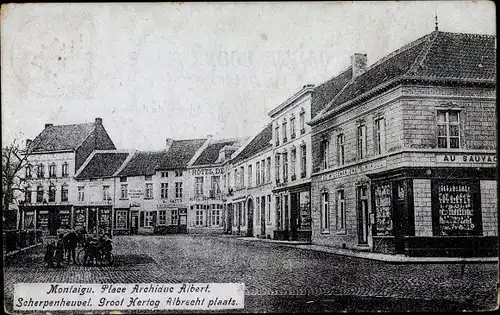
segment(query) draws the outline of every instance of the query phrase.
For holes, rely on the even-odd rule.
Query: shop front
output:
[[[133,234],[130,225],[130,209],[128,208],[115,208],[114,211],[113,234],[116,235],[124,235]]]
[[[157,206],[157,211],[158,223],[155,230],[155,234],[172,234],[187,233],[187,208],[163,203],[158,203]]]
[[[44,231],[44,234],[53,236],[57,235],[58,230],[63,229],[70,229],[72,226],[71,215],[72,207],[69,205],[60,206],[54,205],[46,206],[43,205],[39,206],[25,206],[20,208],[22,214],[21,219],[20,226],[26,229],[36,229]]]
[[[73,216],[74,228],[78,229],[82,229],[91,234],[100,234],[98,235],[107,234],[112,234],[112,206],[108,205],[98,205],[94,206],[74,206]]]
[[[275,205],[276,209],[276,227],[273,238],[276,240],[283,240],[296,241],[311,242],[312,231],[310,183],[305,184],[296,186],[282,190],[278,189],[274,190],[276,201]]]

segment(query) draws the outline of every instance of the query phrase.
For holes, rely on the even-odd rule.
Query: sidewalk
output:
[[[419,264],[430,263],[434,264],[441,263],[498,263],[498,257],[417,257],[411,257],[399,254],[394,255],[370,252],[365,252],[319,245],[311,244],[305,242],[291,241],[283,241],[257,238],[253,237],[237,237],[236,239],[241,241],[275,243],[283,246],[296,248],[306,250],[310,250],[345,256],[378,261],[401,264],[406,263]]]

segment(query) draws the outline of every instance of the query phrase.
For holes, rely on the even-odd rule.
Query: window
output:
[[[266,169],[266,173],[267,175],[266,182],[270,182],[271,180],[271,157],[269,157],[267,158]]]
[[[321,152],[321,165],[322,169],[327,169],[328,167],[329,146],[329,142],[325,135],[322,140],[321,143],[320,154]]]
[[[296,149],[294,146],[291,151],[291,179],[292,181],[296,179]]]
[[[198,196],[202,196],[203,194],[203,186],[204,178],[202,177],[195,177],[195,195]]]
[[[144,222],[144,227],[152,227],[153,225],[153,211],[145,211]]]
[[[36,202],[39,203],[43,202],[43,195],[44,191],[43,190],[43,186],[39,185],[38,187],[37,185],[37,195]]]
[[[167,211],[165,210],[159,210],[158,215],[158,224],[161,225],[166,225],[166,215]]]
[[[52,163],[49,167],[49,178],[55,178],[56,176],[56,167],[55,163]]]
[[[127,177],[120,177],[120,182],[127,182]]]
[[[168,197],[168,183],[161,183],[160,185],[161,199],[167,199]]]
[[[267,220],[268,224],[271,224],[271,195],[268,195],[267,198],[268,205],[267,208]]]
[[[337,202],[336,207],[337,205],[336,214],[336,228],[338,232],[345,232],[346,228],[346,216],[345,201],[344,190],[340,190],[338,191],[337,192]]]
[[[179,177],[183,176],[183,172],[178,170],[175,171],[175,176],[178,177]]]
[[[249,188],[252,187],[252,182],[253,178],[252,173],[252,167],[253,169],[252,165],[248,165],[247,170],[248,168],[248,186]]]
[[[287,122],[285,121],[284,120],[282,129],[283,137],[283,143],[286,143],[287,141]]]
[[[44,166],[44,165],[40,163],[37,168],[37,177],[39,178],[43,178],[44,176],[44,171],[45,173]]]
[[[25,172],[26,178],[32,178],[32,169],[31,165],[28,165],[25,167],[26,173]]]
[[[67,202],[68,200],[68,187],[67,185],[63,185],[61,188],[61,202]]]
[[[337,135],[337,162],[339,166],[344,165],[345,162],[344,157],[345,148],[344,147],[344,134],[341,134]]]
[[[202,226],[203,224],[203,210],[196,210],[195,215],[195,225],[198,226]]]
[[[32,187],[28,186],[25,189],[25,203],[31,203],[31,194],[32,196],[31,188]]]
[[[103,199],[104,201],[111,200],[110,194],[109,193],[109,189],[110,187],[106,185],[107,186],[102,186],[103,192]]]
[[[221,205],[213,205],[212,213],[212,217],[211,220],[213,226],[220,226],[221,221],[220,218],[221,218],[220,209],[219,207],[223,206]]]
[[[288,154],[289,153],[285,152],[283,154],[283,181],[285,184],[288,180]]]
[[[62,177],[68,177],[69,173],[69,166],[67,162],[64,162],[62,166]]]
[[[146,194],[145,198],[149,199],[153,198],[153,183],[146,183]]]
[[[375,154],[380,154],[385,153],[385,120],[383,117],[379,117],[379,118],[375,120],[375,136],[374,140],[375,146]]]
[[[217,194],[221,192],[220,185],[220,176],[212,176],[211,185],[211,189],[213,193],[213,194]]]
[[[323,192],[321,198],[321,228],[322,232],[329,232],[330,225],[329,210],[329,193],[327,192]]]
[[[275,145],[278,146],[279,146],[280,143],[279,138],[279,128],[278,124],[275,128]]]
[[[241,202],[242,216],[242,225],[246,225],[246,208],[244,202]]]
[[[161,178],[167,178],[168,176],[168,171],[161,171],[160,174]]]
[[[302,109],[299,116],[300,130],[301,135],[305,133],[305,113],[304,109]]]
[[[265,164],[265,160],[262,160],[261,163],[261,169],[260,174],[260,176],[258,171],[257,173],[257,177],[261,176],[260,177],[260,182],[263,183],[265,182],[265,170],[264,166]]]
[[[171,223],[174,225],[178,225],[179,216],[178,215],[178,210],[176,209],[172,209],[171,212]]]
[[[146,175],[145,177],[145,181],[152,181],[152,175]]]
[[[307,155],[307,151],[306,146],[304,143],[301,147],[301,178],[305,178],[306,176],[306,171]]]
[[[364,125],[359,125],[357,129],[357,153],[358,159],[362,159],[366,157],[366,126]]]
[[[277,185],[279,182],[280,184],[280,158],[279,154],[276,154],[275,157],[275,177]]]
[[[116,220],[115,227],[118,229],[126,229],[127,227],[127,218],[128,214],[126,210],[117,210],[116,213]]]
[[[240,188],[243,188],[244,186],[245,181],[244,180],[244,167],[242,167],[244,166],[240,167]]]
[[[183,191],[182,182],[176,182],[175,185],[175,198],[183,198]]]
[[[82,186],[78,187],[78,201],[84,201],[84,188],[85,187]]]
[[[295,116],[292,116],[290,119],[290,129],[291,139],[295,139],[296,138],[295,121]]]
[[[438,140],[438,148],[460,148],[460,115],[459,111],[453,110],[438,110],[437,113]]]
[[[260,185],[261,184],[261,180],[260,171],[261,173],[260,161],[257,161],[256,164],[256,185]]]
[[[255,214],[257,224],[260,224],[260,212],[261,210],[260,197],[256,197]]]
[[[123,199],[128,199],[128,185],[126,184],[121,184],[120,191],[120,198]]]

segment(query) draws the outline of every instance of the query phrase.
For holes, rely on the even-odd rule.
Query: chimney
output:
[[[54,125],[50,123],[46,123],[45,125],[45,129],[49,127],[52,127]]]
[[[27,150],[32,142],[32,139],[26,139],[26,148]]]
[[[166,150],[168,151],[172,145],[174,141],[172,138],[166,138]]]
[[[355,53],[351,56],[352,70],[352,77],[354,78],[362,74],[363,74],[366,69],[367,61],[367,54]]]
[[[98,125],[102,125],[102,118],[98,118],[100,117],[96,118],[95,119],[95,124]]]

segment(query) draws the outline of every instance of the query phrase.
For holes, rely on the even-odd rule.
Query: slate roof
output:
[[[236,163],[240,161],[250,157],[273,146],[270,142],[272,139],[272,123],[270,123],[252,139],[252,140],[236,157],[232,159],[232,163]]]
[[[193,166],[205,165],[212,164],[216,163],[219,157],[219,151],[226,146],[240,146],[240,139],[226,139],[224,140],[219,140],[215,141],[207,146],[199,156],[193,164]]]
[[[111,177],[122,165],[125,161],[129,155],[129,153],[117,152],[107,152],[105,153],[96,153],[82,171],[78,175],[75,179],[85,179],[96,178]]]
[[[28,147],[28,151],[35,152],[59,151],[74,150],[92,133],[95,128],[95,124],[91,123],[85,123],[81,124],[61,125],[50,126],[46,127],[32,142]]]
[[[133,176],[154,175],[156,168],[163,159],[166,154],[165,150],[160,151],[137,151],[134,155],[126,165],[117,175],[118,177],[127,176]]]
[[[489,35],[454,33],[435,31],[412,42],[395,51],[371,66],[362,74],[351,81],[325,108],[318,116],[319,121],[338,106],[354,99],[363,94],[368,97],[370,93],[375,93],[376,88],[390,82],[394,82],[399,79],[412,80],[443,80],[468,82],[473,81],[482,81],[494,83],[496,75],[496,59],[495,36]]]
[[[207,139],[191,139],[187,140],[174,140],[174,141],[166,154],[162,158],[157,168],[164,170],[181,169],[186,167],[188,163],[193,157],[199,148],[204,144]]]
[[[314,89],[314,94],[312,98],[311,109],[311,116],[315,117],[317,113],[321,111],[333,98],[336,95],[346,86],[352,78],[352,67],[349,67],[348,69],[319,85]]]

